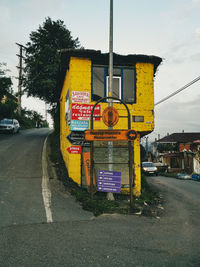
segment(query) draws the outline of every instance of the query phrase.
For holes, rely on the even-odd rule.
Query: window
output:
[[[136,87],[135,68],[114,67],[113,72],[113,97],[116,97],[123,100],[127,103],[135,103],[136,101]],[[108,96],[109,80],[108,67],[98,66],[93,66],[92,69],[92,98],[95,102],[102,98],[106,96]]]
[[[113,97],[115,97],[121,99],[121,77],[113,76]],[[108,97],[109,84],[110,80],[108,75],[106,78],[107,78],[106,81],[106,90],[107,88],[106,93]]]
[[[105,68],[103,67],[93,67],[92,72],[92,92],[93,100],[97,101],[105,96]]]
[[[134,103],[136,98],[135,93],[135,70],[133,69],[123,69],[123,100],[127,103]]]

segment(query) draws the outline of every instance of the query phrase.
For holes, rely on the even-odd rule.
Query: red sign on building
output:
[[[81,154],[81,146],[71,146],[67,148],[67,151],[71,154]]]
[[[94,105],[90,104],[78,104],[72,103],[71,108],[71,120],[90,120],[91,112],[92,109]],[[100,116],[101,106],[99,105],[98,104],[95,108],[94,113],[93,111],[94,120],[98,121],[100,120]]]

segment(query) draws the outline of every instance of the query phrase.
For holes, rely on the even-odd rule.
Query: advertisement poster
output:
[[[81,146],[69,146],[67,149],[67,151],[71,154],[81,154]]]
[[[72,91],[71,97],[72,101],[72,103],[89,103],[89,92],[79,91]]]
[[[91,112],[92,109],[94,105],[90,104],[76,104],[72,103],[71,108],[71,120],[90,120]],[[100,121],[101,107],[100,105],[97,105],[95,109],[93,114],[94,116],[94,120],[96,121]]]
[[[70,129],[72,131],[83,131],[89,129],[89,121],[73,120],[71,120]]]

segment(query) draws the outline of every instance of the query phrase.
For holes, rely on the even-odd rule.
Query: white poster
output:
[[[89,103],[89,92],[79,91],[72,91],[71,100],[72,98],[72,103]]]

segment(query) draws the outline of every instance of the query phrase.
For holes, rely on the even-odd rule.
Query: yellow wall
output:
[[[144,116],[144,122],[131,122],[131,127],[138,132],[138,136],[134,143],[134,162],[136,178],[135,183],[134,194],[139,197],[141,189],[140,148],[140,134],[143,132],[151,132],[154,128],[154,91],[153,82],[154,68],[153,64],[147,63],[136,63],[136,104],[128,104],[131,116],[131,121],[133,115]],[[69,175],[77,184],[81,184],[81,154],[68,154],[67,148],[71,145],[65,137],[70,133],[70,127],[65,119],[65,97],[69,89],[69,96],[71,99],[71,91],[85,91],[89,92],[91,101],[91,60],[87,59],[71,57],[68,71],[67,71],[61,95],[60,102],[61,103],[60,108],[61,125],[60,132],[61,150]],[[120,119],[114,129],[127,129],[127,119]],[[125,107],[119,103],[114,103],[114,107],[118,109],[119,115],[127,115]],[[107,126],[102,121],[94,121],[94,129],[107,129]],[[107,103],[101,103],[101,114],[108,105]],[[90,104],[94,104],[95,102],[90,102]],[[71,108],[71,102],[69,108]]]

